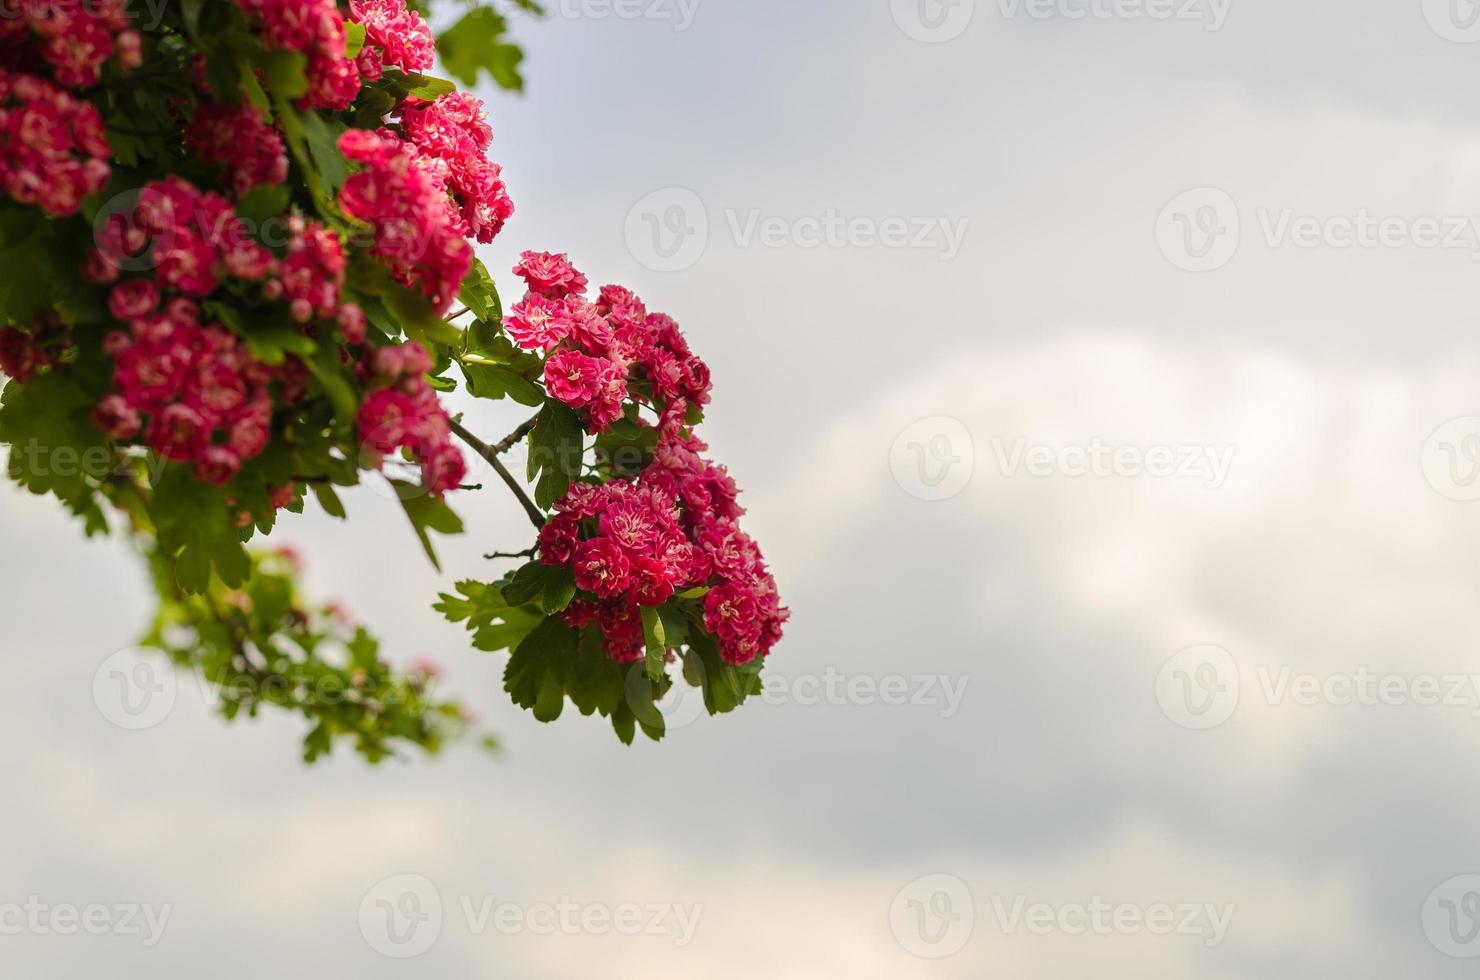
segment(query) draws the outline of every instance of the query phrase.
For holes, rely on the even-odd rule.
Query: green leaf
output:
[[[461,286],[459,298],[463,305],[470,309],[479,320],[497,327],[502,322],[502,310],[501,301],[492,278],[483,262],[475,259],[471,270]]]
[[[523,640],[511,656],[505,672],[505,688],[517,705],[534,712],[537,719],[546,723],[556,721],[563,711],[566,679],[572,671],[577,649],[576,633],[556,616],[546,619]]]
[[[338,140],[345,130],[344,126],[338,122],[330,123],[317,112],[305,112],[300,117],[306,147],[328,192],[332,195],[337,193],[349,176],[349,164],[338,146]]]
[[[254,188],[241,198],[237,206],[238,214],[251,226],[259,229],[270,219],[284,213],[289,205],[291,196],[288,187],[281,185],[270,185],[264,184]]]
[[[302,52],[278,49],[261,52],[257,60],[263,71],[267,89],[277,98],[290,100],[300,98],[308,92],[307,58]]]
[[[434,531],[446,535],[455,535],[463,533],[464,527],[462,520],[444,501],[411,484],[401,481],[391,480],[391,484],[396,490],[406,513],[432,565],[440,572],[441,567],[432,544],[429,532]]]
[[[453,623],[462,622],[474,633],[473,644],[476,649],[491,652],[506,649],[514,649],[544,618],[542,614],[530,611],[528,607],[514,606],[507,602],[498,586],[466,581],[457,584],[458,595],[441,594],[441,602],[434,607]]]
[[[666,674],[666,654],[669,646],[662,618],[656,608],[643,606],[641,612],[646,648],[646,668],[649,679],[656,682]]]
[[[481,6],[469,13],[437,39],[438,52],[447,70],[467,87],[476,87],[480,73],[489,75],[503,89],[522,92],[523,82],[519,69],[524,55],[517,46],[504,40],[507,30],[507,20],[490,9]]]
[[[407,74],[405,80],[408,86],[407,93],[418,98],[428,101],[435,101],[438,97],[457,91],[457,86],[450,81],[422,74]]]
[[[346,41],[345,56],[349,59],[354,59],[359,55],[364,46],[366,38],[366,30],[363,24],[347,20],[345,24],[346,34]]]
[[[462,343],[463,331],[442,318],[428,299],[420,293],[395,283],[389,283],[382,295],[388,309],[395,315],[408,337],[421,343],[429,349],[433,343],[454,346]]]
[[[541,412],[531,437],[528,477],[531,481],[538,478],[535,493],[535,504],[545,511],[567,493],[572,482],[580,473],[584,452],[584,432],[577,414],[571,408],[550,399]]]
[[[327,483],[318,482],[311,484],[312,491],[326,513],[333,517],[344,520],[347,516],[345,508],[334,487]]]
[[[546,396],[542,389],[510,368],[504,366],[484,363],[465,357],[459,364],[468,382],[468,392],[478,398],[497,400],[508,398],[528,407],[537,407],[544,404]]]
[[[537,560],[530,562],[519,569],[509,583],[502,590],[504,600],[512,605],[524,605],[532,603],[539,606],[546,614],[559,613],[568,607],[574,598],[576,589],[572,570],[568,565],[552,566]]]

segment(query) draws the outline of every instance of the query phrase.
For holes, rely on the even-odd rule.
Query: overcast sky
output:
[[[528,545],[520,510],[495,492],[462,501],[470,530],[435,576],[391,502],[367,489],[351,498],[349,525],[309,515],[281,528],[307,554],[312,588],[347,599],[402,660],[431,655],[507,747],[499,760],[461,749],[438,761],[370,770],[350,757],[301,769],[294,719],[224,727],[185,681],[167,718],[145,732],[120,731],[94,704],[94,672],[143,628],[150,610],[142,572],[120,543],[87,543],[52,503],[1,490],[0,536],[16,559],[1,575],[11,680],[0,689],[1,777],[9,791],[0,855],[0,930],[10,906],[146,905],[161,926],[105,935],[0,934],[0,973],[16,976],[454,978],[1157,977],[1224,980],[1472,976],[1480,945],[1480,717],[1480,502],[1480,360],[1472,339],[1480,291],[1480,8],[1463,0],[748,0],[552,0],[552,17],[514,22],[528,50],[526,97],[485,92],[518,216],[484,256],[505,289],[520,249],[568,250],[594,282],[624,282],[682,323],[717,378],[707,437],[736,477],[794,616],[767,698],[726,719],[694,719],[677,703],[669,741],[623,749],[599,723],[573,718],[545,728],[506,703],[501,657],[476,653],[428,606],[451,580],[498,574],[479,555]],[[464,404],[476,428],[496,438],[522,421],[518,407]]]

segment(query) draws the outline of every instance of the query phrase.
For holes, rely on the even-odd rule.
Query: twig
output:
[[[508,436],[493,447],[493,452],[500,456],[507,452],[532,432],[539,420],[540,416],[536,415],[523,424]]]
[[[447,315],[444,319],[447,321],[453,321],[470,312],[471,312],[469,308],[465,307],[458,311]]]
[[[537,547],[532,547],[523,551],[510,553],[498,552],[490,554],[484,556],[486,560],[513,559],[530,558],[534,556],[538,550]]]
[[[500,454],[479,439],[458,422],[452,420],[451,425],[452,431],[490,465],[519,500],[534,526],[538,529],[544,526],[544,516],[527,494],[524,488],[504,465],[500,459]]]

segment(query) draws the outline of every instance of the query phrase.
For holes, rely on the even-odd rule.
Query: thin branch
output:
[[[486,560],[513,559],[532,558],[537,552],[537,547],[532,547],[523,551],[510,553],[498,552],[490,554],[484,556]]]
[[[536,415],[523,424],[508,436],[493,447],[493,452],[500,456],[507,452],[532,432],[539,420],[540,416]]]
[[[529,497],[524,488],[500,460],[500,454],[469,431],[458,422],[452,420],[451,425],[452,431],[490,465],[519,500],[534,526],[538,529],[544,526],[544,516]]]
[[[458,311],[447,315],[444,319],[447,321],[453,321],[470,312],[471,312],[469,308],[465,307]]]

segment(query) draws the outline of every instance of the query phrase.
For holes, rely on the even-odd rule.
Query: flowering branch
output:
[[[500,458],[501,452],[485,443],[455,420],[449,420],[452,432],[472,449],[492,467],[520,502],[535,528],[540,529],[546,524],[543,515],[510,471],[505,467]]]

